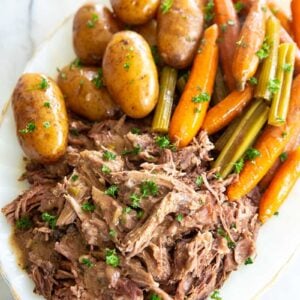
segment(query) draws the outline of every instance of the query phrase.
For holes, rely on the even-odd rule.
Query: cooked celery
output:
[[[220,173],[223,178],[229,174],[233,168],[235,163],[240,159],[241,159],[246,150],[250,147],[256,138],[261,129],[267,120],[268,116],[269,109],[267,105],[264,101],[257,99],[251,106],[244,115],[235,129],[233,133],[225,146],[219,155],[217,159],[213,165],[213,167],[220,167]]]
[[[221,151],[225,146],[227,142],[232,135],[239,123],[243,115],[241,115],[234,119],[226,129],[223,134],[219,137],[215,143],[215,149],[219,151]]]
[[[274,126],[282,126],[286,120],[290,97],[294,68],[295,56],[296,46],[292,43],[284,43],[279,46],[278,66],[277,67],[276,78],[280,81],[281,85],[280,89],[274,96],[271,107],[268,123]]]
[[[190,71],[187,71],[182,74],[184,75],[181,75],[177,81],[177,87],[180,93],[182,93],[184,89],[189,77]]]
[[[160,90],[158,102],[155,112],[153,121],[152,126],[152,130],[156,132],[160,132],[164,133],[168,132],[169,124],[173,102],[174,94],[177,78],[177,70],[167,66],[162,69],[160,83]]]
[[[267,58],[263,61],[260,76],[259,74],[258,84],[255,91],[255,98],[263,98],[267,100],[271,100],[272,94],[268,87],[270,81],[274,79],[276,71],[278,54],[278,50],[280,34],[280,25],[279,21],[275,18],[271,16],[268,19],[266,23],[266,38],[269,48],[269,53]]]
[[[228,90],[226,85],[224,81],[223,75],[220,67],[218,67],[215,81],[213,94],[212,101],[213,105],[215,105],[224,99],[228,94]]]

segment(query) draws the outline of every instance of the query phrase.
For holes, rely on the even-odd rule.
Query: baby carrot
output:
[[[274,177],[270,185],[262,197],[259,204],[259,218],[262,223],[264,223],[272,216],[276,213],[287,197],[290,191],[300,176],[300,146],[298,149],[289,154],[287,159],[280,167]]]
[[[270,126],[272,125],[267,126],[255,144],[254,148],[258,150],[260,154],[254,161],[248,161],[246,162],[242,171],[239,176],[239,180],[228,187],[227,193],[229,200],[237,200],[239,199],[251,191],[259,182],[272,166],[282,152],[294,133],[296,128],[300,127],[300,75],[298,75],[293,82],[291,97],[286,124],[280,127]]]
[[[292,29],[293,27],[294,38],[299,48],[300,46],[300,0],[292,0],[291,4],[292,20]]]
[[[180,147],[183,147],[189,144],[196,135],[201,127],[208,107],[212,92],[218,63],[218,49],[217,45],[218,31],[218,26],[215,24],[205,30],[203,39],[197,54],[196,55],[189,78],[171,120],[169,131],[169,136],[173,141],[177,141]]]
[[[220,33],[219,45],[221,62],[224,75],[224,78],[228,88],[232,91],[235,87],[235,81],[232,72],[232,63],[234,55],[235,47],[237,41],[239,36],[240,24],[233,2],[230,0],[215,0],[214,3],[215,16],[215,20],[219,27]]]
[[[258,67],[259,63],[259,58],[257,54],[263,43],[265,35],[265,13],[262,5],[265,1],[261,1],[257,0],[259,1],[254,2],[242,28],[240,34],[239,39],[236,43],[235,52],[233,60],[233,65],[232,67],[233,75],[236,81],[236,85],[238,90],[244,90],[247,80],[252,77],[255,73]]]
[[[202,127],[210,135],[215,133],[229,124],[236,116],[240,114],[244,107],[251,101],[252,97],[253,91],[252,87],[247,86],[245,90],[240,92],[238,91],[234,91],[230,94],[222,101],[216,105],[211,108],[207,113]]]

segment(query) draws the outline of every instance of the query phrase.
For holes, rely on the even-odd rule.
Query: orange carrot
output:
[[[260,201],[259,206],[259,218],[262,223],[264,223],[272,216],[277,212],[280,207],[283,203],[287,197],[290,191],[300,176],[300,146],[298,149],[289,154],[287,159],[280,167],[267,190],[263,195]]]
[[[180,147],[183,147],[189,144],[196,135],[201,127],[208,107],[212,92],[218,63],[218,49],[217,45],[218,31],[218,26],[215,24],[205,30],[203,39],[197,54],[196,55],[189,78],[171,120],[169,131],[169,136],[173,141],[177,141]]]
[[[292,35],[292,26],[290,18],[288,17],[284,11],[280,8],[276,2],[268,0],[268,6],[271,11],[276,17],[280,22],[283,28],[291,35]]]
[[[230,91],[234,90],[235,86],[235,81],[232,72],[232,63],[234,55],[235,47],[237,41],[239,36],[240,24],[237,14],[232,1],[230,0],[214,0],[215,17],[216,23],[218,24],[220,33],[221,35],[219,45],[220,53],[220,57],[225,81]]]
[[[292,0],[291,4],[292,20],[292,27],[294,35],[295,40],[299,48],[300,48],[300,0]]]
[[[215,133],[229,124],[236,116],[240,114],[244,107],[251,101],[253,92],[253,87],[247,86],[245,90],[241,92],[237,91],[234,91],[230,94],[223,100],[209,110],[206,115],[202,128],[207,131],[209,135]]]
[[[242,28],[239,38],[238,42],[236,43],[235,52],[233,60],[233,64],[232,69],[233,75],[236,81],[236,85],[238,90],[244,90],[247,80],[254,75],[258,67],[259,63],[259,58],[256,54],[262,45],[265,35],[265,14],[262,5],[265,1],[259,1],[254,2]]]
[[[300,75],[298,75],[293,82],[291,97],[286,124],[280,127],[270,126],[272,125],[267,126],[253,147],[261,153],[254,161],[248,161],[246,162],[242,171],[239,176],[239,180],[228,187],[227,193],[230,200],[237,200],[239,199],[251,191],[259,182],[272,166],[276,160],[281,154],[294,133],[296,128],[299,128],[300,124]]]

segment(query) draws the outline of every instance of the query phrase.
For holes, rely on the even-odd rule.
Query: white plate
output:
[[[300,208],[300,183],[299,181],[280,211],[280,216],[272,218],[260,231],[257,243],[257,257],[253,265],[243,266],[236,272],[232,274],[220,292],[224,300],[247,300],[258,298],[261,292],[271,283],[291,257],[300,243],[300,220],[299,216]],[[11,107],[9,106],[2,121],[0,115],[0,207],[4,206],[26,188],[26,184],[17,181],[23,171],[22,152],[16,138],[14,124]],[[61,68],[72,60],[75,56],[72,47],[72,18],[69,18],[56,32],[53,36],[40,47],[28,64],[24,72],[41,72],[55,78],[57,74],[56,67]],[[32,292],[34,285],[25,272],[18,267],[16,258],[10,243],[11,228],[2,214],[0,214],[0,267],[15,297],[24,300],[43,299]]]

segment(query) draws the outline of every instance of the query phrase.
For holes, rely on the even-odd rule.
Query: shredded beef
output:
[[[70,123],[69,146],[65,156],[56,164],[42,165],[28,160],[23,178],[31,184],[30,188],[1,210],[10,222],[16,225],[14,236],[23,254],[26,270],[35,283],[35,292],[50,300],[69,299],[120,299],[137,300],[148,299],[152,293],[165,300],[182,299],[198,300],[207,298],[213,290],[220,287],[232,271],[255,254],[255,241],[259,226],[257,218],[257,205],[260,195],[257,189],[237,202],[228,202],[226,195],[226,187],[237,178],[231,175],[225,180],[216,178],[216,171],[209,168],[213,146],[205,132],[200,132],[190,145],[182,149],[176,149],[176,145],[161,148],[156,141],[157,135],[150,132],[146,126],[128,120],[124,117],[117,121],[111,120],[90,124],[74,118]],[[134,127],[139,127],[139,132],[133,131]],[[202,184],[196,182],[200,175]]]

